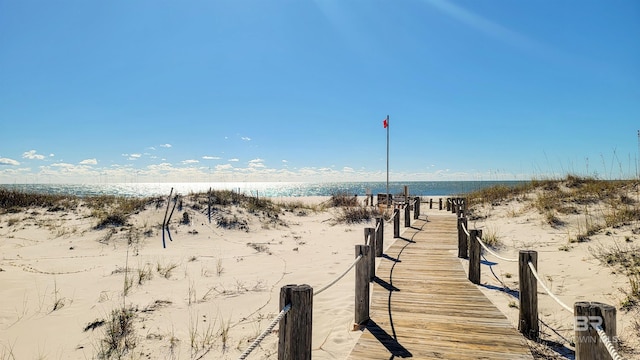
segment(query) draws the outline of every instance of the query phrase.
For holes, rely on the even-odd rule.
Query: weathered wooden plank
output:
[[[458,257],[458,241],[455,215],[430,216],[430,221],[417,220],[398,238],[381,259],[378,267],[371,300],[371,318],[358,342],[350,354],[349,359],[388,359],[392,356],[399,358],[430,359],[533,359],[525,339],[517,332],[506,318],[467,277]]]

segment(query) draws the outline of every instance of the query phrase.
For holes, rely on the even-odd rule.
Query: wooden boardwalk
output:
[[[457,256],[457,231],[455,214],[429,215],[429,221],[424,220],[424,216],[414,221],[386,252],[377,270],[371,301],[370,320],[348,359],[388,359],[400,358],[431,359],[533,359],[524,337],[513,327],[509,321],[474,284],[468,281],[465,271]]]

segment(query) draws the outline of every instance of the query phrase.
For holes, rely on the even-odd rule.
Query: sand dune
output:
[[[174,214],[170,227],[172,242],[167,238],[163,249],[161,225],[165,214],[165,206],[150,206],[129,218],[126,226],[106,226],[97,230],[97,220],[88,207],[80,205],[62,209],[33,207],[0,214],[0,359],[87,359],[115,357],[112,347],[130,345],[123,359],[236,359],[277,315],[280,286],[307,283],[317,289],[335,279],[354,260],[354,245],[363,243],[363,227],[374,226],[374,222],[351,224],[337,223],[341,209],[325,208],[321,211],[302,206],[279,210],[277,214],[230,206],[216,208],[211,224],[202,209],[185,202],[184,208]],[[477,207],[468,227],[484,229],[484,235],[497,237],[501,245],[495,248],[503,257],[516,258],[518,249],[533,249],[539,252],[538,269],[549,287],[571,307],[575,301],[598,301],[620,306],[629,290],[628,277],[597,259],[596,249],[615,245],[633,247],[638,242],[637,222],[611,229],[603,228],[586,242],[572,242],[585,216],[566,217],[564,226],[552,226],[524,197]],[[314,299],[313,359],[345,359],[359,337],[360,331],[352,331],[354,294],[353,272]],[[517,301],[508,290],[518,288],[517,264],[499,260],[485,253],[481,289],[517,327]],[[560,344],[551,352],[539,350],[547,356],[570,353],[573,333],[573,318],[539,289],[541,327],[544,339]],[[628,358],[638,358],[638,306],[618,311],[618,334],[626,348]],[[278,334],[272,332],[251,355],[249,359],[276,359]],[[315,206],[328,198],[277,198],[273,201]],[[115,331],[123,331],[130,335],[115,339],[108,337]],[[385,239],[392,239],[392,226],[386,226]],[[182,223],[186,211],[189,223]],[[119,321],[127,329],[117,328]]]
[[[367,224],[335,224],[336,209],[317,211],[302,209],[281,212],[277,219],[249,213],[241,208],[220,209],[229,217],[238,219],[243,228],[224,228],[209,222],[206,215],[185,206],[191,224],[181,224],[182,212],[176,212],[170,227],[172,240],[163,249],[161,228],[166,208],[151,206],[130,218],[128,226],[95,229],[96,221],[83,206],[67,211],[50,211],[40,208],[32,208],[0,216],[1,259],[0,359],[48,358],[75,359],[98,358],[108,345],[105,341],[112,310],[131,308],[134,343],[133,358],[170,359],[212,358],[235,359],[263,331],[277,313],[280,287],[286,284],[309,284],[317,288],[331,281],[354,260],[354,244],[363,242],[363,229]],[[314,359],[345,358],[360,333],[351,331],[353,318],[353,273],[314,300]],[[250,356],[255,359],[270,358],[276,352],[277,334],[268,337]],[[294,200],[314,204],[326,199],[306,198]]]

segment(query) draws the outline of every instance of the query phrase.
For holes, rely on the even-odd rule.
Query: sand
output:
[[[308,284],[317,289],[329,283],[353,262],[355,245],[363,242],[363,228],[374,226],[373,222],[354,224],[335,224],[338,209],[317,212],[308,210],[281,213],[277,219],[258,216],[236,209],[226,215],[247,219],[247,229],[224,229],[209,221],[203,213],[189,209],[191,224],[181,224],[182,212],[177,212],[171,223],[172,242],[167,239],[163,249],[161,226],[166,209],[152,207],[131,217],[126,228],[95,229],[96,221],[83,206],[70,211],[52,211],[36,208],[0,215],[0,359],[94,359],[107,348],[108,322],[114,309],[131,309],[134,347],[124,358],[145,359],[236,359],[277,315],[280,288],[287,284]],[[567,244],[567,232],[543,224],[540,216],[517,201],[480,209],[485,219],[469,222],[469,227],[495,233],[503,244],[498,250],[504,257],[517,258],[517,249],[536,249],[539,253],[539,270],[550,288],[571,307],[576,300],[597,301],[618,305],[628,287],[627,279],[596,260],[590,249],[600,243],[623,242],[629,235],[633,241],[640,241],[631,229],[616,229],[613,234],[596,237],[588,243]],[[353,330],[354,275],[352,271],[339,282],[313,299],[313,359],[345,359],[362,333]],[[502,288],[517,289],[517,263],[504,262],[486,255],[493,265],[483,265],[481,289],[517,327],[518,313],[515,299]],[[543,335],[554,342],[569,344],[572,336],[573,317],[540,290],[540,313]],[[634,335],[637,313],[618,313],[618,334],[628,346],[638,346]],[[277,327],[248,358],[253,359],[277,359]],[[328,198],[275,198],[281,202],[298,201],[316,205]],[[385,226],[385,239],[392,239],[392,226]],[[436,213],[423,203],[423,214]],[[569,252],[560,248],[569,245]]]
[[[364,242],[363,228],[374,223],[335,224],[337,208],[319,212],[308,210],[281,213],[277,220],[260,218],[240,209],[228,214],[248,219],[247,229],[225,229],[209,222],[205,214],[189,209],[190,225],[180,224],[181,212],[174,214],[170,229],[173,241],[166,240],[166,249],[162,245],[161,225],[166,209],[150,207],[130,219],[133,234],[122,228],[95,229],[97,220],[88,216],[88,210],[81,207],[71,211],[51,211],[35,208],[0,216],[0,299],[0,359],[87,359],[96,358],[105,345],[106,322],[114,309],[133,308],[136,349],[124,358],[177,359],[236,359],[277,315],[280,287],[287,284],[308,284],[318,289],[342,273],[354,259],[354,245]],[[361,333],[352,331],[354,277],[352,273],[314,299],[313,359],[341,359],[347,356]],[[251,355],[250,359],[277,358],[277,334],[270,334]],[[318,205],[325,197],[293,198],[276,198],[275,201],[296,201]],[[125,273],[129,285],[125,292]]]
[[[545,222],[543,216],[530,206],[528,201],[515,199],[495,206],[487,205],[478,208],[475,214],[482,219],[469,222],[469,229],[482,229],[485,235],[496,237],[500,244],[494,251],[505,259],[517,259],[519,250],[534,250],[538,252],[538,273],[550,291],[571,309],[577,301],[601,302],[617,307],[617,335],[624,350],[626,359],[640,359],[640,306],[627,311],[620,308],[630,290],[629,278],[618,268],[605,265],[599,260],[601,251],[617,247],[623,249],[638,249],[640,242],[638,221],[615,228],[603,228],[584,242],[575,242],[575,235],[585,230],[585,218],[592,222],[600,221],[606,211],[598,204],[588,211],[592,215],[577,214],[563,217],[564,225],[554,227]],[[480,289],[511,321],[517,329],[519,312],[515,295],[518,290],[518,262],[505,261],[483,251],[485,263],[481,267],[482,272]],[[545,356],[557,356],[561,358],[573,358],[574,316],[538,286],[539,315],[541,335],[544,340],[557,344],[552,350],[544,349]],[[469,261],[461,260],[467,270]]]

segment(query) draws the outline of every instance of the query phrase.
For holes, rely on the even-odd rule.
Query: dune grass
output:
[[[471,192],[466,195],[471,207],[478,205],[498,205],[502,202],[514,199],[522,199],[534,193],[532,203],[534,208],[543,215],[547,224],[557,227],[567,224],[560,217],[567,215],[583,215],[582,232],[576,236],[576,241],[582,241],[597,232],[604,227],[618,227],[640,219],[640,205],[638,200],[629,195],[637,190],[640,185],[640,180],[600,180],[588,177],[580,177],[573,175],[567,175],[564,179],[552,180],[537,180],[511,187],[500,185]],[[596,210],[603,213],[604,222],[600,224],[593,222],[591,212]]]
[[[635,234],[640,234],[640,217],[639,180],[599,180],[594,178],[568,175],[564,178],[555,180],[534,180],[528,183],[512,187],[499,186],[487,188],[469,193],[467,196],[474,212],[474,205],[482,205],[497,206],[503,202],[530,197],[531,208],[541,214],[545,224],[557,228],[567,228],[568,244],[590,242],[593,237],[599,234],[610,235],[613,230],[626,226]],[[631,237],[627,235],[625,243],[614,242],[615,245],[590,247],[593,257],[627,278],[629,284],[628,289],[623,291],[625,296],[621,303],[621,309],[628,310],[640,308],[640,247],[632,243]],[[571,251],[570,244],[559,248],[563,251]],[[490,238],[487,233],[483,238]]]

